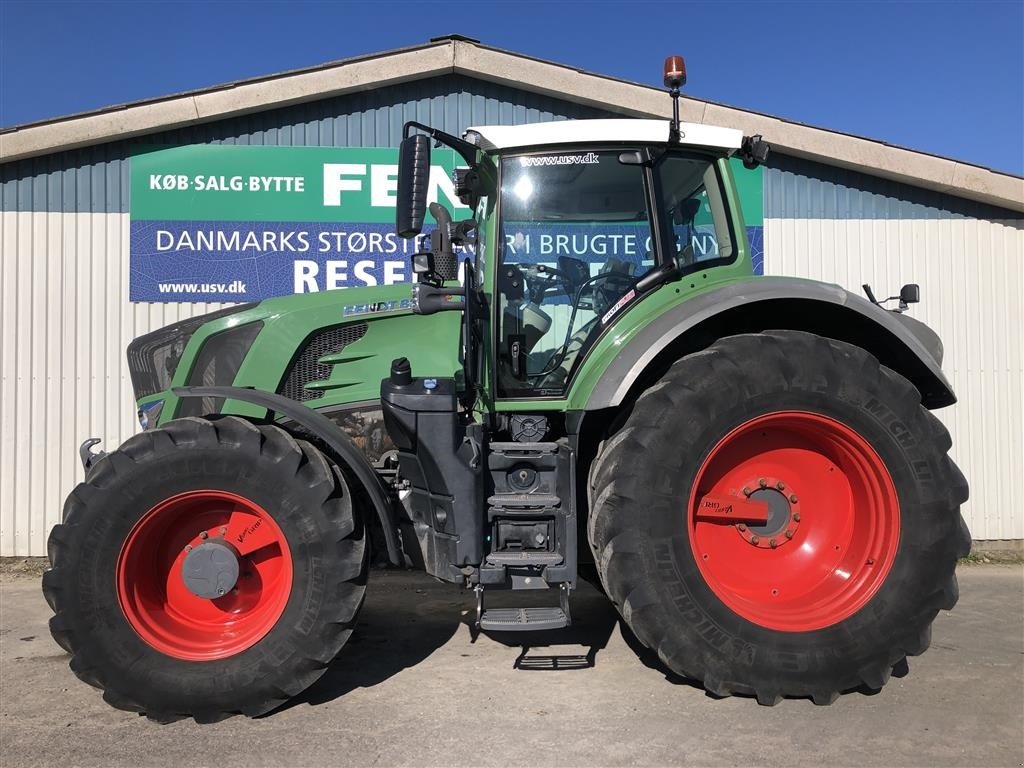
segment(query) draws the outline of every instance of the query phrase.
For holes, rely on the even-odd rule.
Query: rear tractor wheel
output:
[[[55,614],[50,623],[53,638],[72,655],[71,668],[79,678],[103,690],[107,703],[164,721],[190,715],[200,722],[215,721],[233,713],[261,715],[299,693],[320,677],[350,635],[364,595],[368,552],[360,510],[355,509],[343,474],[315,448],[274,426],[257,426],[232,416],[213,421],[189,417],[134,437],[98,462],[65,503],[64,522],[53,529],[48,545],[52,569],[44,574],[43,591]]]
[[[861,687],[882,688],[895,664],[928,648],[932,619],[958,600],[954,567],[971,543],[958,508],[967,497],[966,481],[947,455],[950,438],[938,420],[922,407],[915,387],[858,347],[805,333],[782,331],[724,338],[705,351],[683,358],[640,398],[622,428],[606,442],[592,470],[590,539],[603,584],[636,636],[676,673],[702,681],[713,695],[750,694],[771,705],[784,696],[809,696],[817,703],[830,703],[839,693]]]

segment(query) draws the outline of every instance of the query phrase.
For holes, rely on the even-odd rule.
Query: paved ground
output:
[[[653,662],[641,660],[625,638],[607,601],[586,585],[575,602],[577,626],[556,645],[521,648],[482,635],[474,643],[466,615],[471,601],[465,593],[416,574],[374,571],[362,622],[352,641],[324,679],[293,705],[256,721],[236,717],[209,727],[186,721],[162,726],[106,706],[97,691],[76,680],[44,626],[49,614],[34,577],[6,575],[0,583],[0,765],[208,766],[421,765],[819,765],[1024,766],[1024,570],[1019,566],[982,565],[961,567],[961,602],[955,611],[938,617],[929,653],[910,662],[910,675],[893,680],[880,695],[848,694],[826,709],[795,699],[767,709],[748,699],[715,700],[689,684],[669,681]]]

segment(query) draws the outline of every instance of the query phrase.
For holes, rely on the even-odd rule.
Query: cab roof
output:
[[[486,151],[529,148],[549,145],[613,143],[663,144],[668,142],[670,122],[666,120],[650,119],[586,119],[556,121],[510,126],[500,125],[469,127],[465,134],[467,140]],[[680,124],[680,145],[719,149],[731,152],[740,148],[743,136],[741,130],[686,122]]]

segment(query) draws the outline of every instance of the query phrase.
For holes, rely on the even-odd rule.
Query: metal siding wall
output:
[[[373,146],[398,147],[404,122],[416,119],[457,135],[470,125],[505,124],[610,116],[607,112],[538,95],[508,89],[463,76],[451,75],[294,106],[161,133],[136,139],[18,161],[0,166],[0,203],[3,211],[129,212],[129,157],[133,147],[208,143],[268,146]]]
[[[210,143],[299,146],[398,146],[404,121],[415,119],[457,134],[471,124],[537,122],[557,119],[607,116],[603,112],[458,76],[448,76],[271,111],[148,137],[0,165],[0,460],[0,555],[44,556],[47,533],[59,521],[64,498],[82,477],[76,449],[81,440],[92,435],[104,437],[103,449],[111,450],[138,429],[124,350],[133,337],[181,319],[217,309],[227,304],[128,303],[129,253],[129,156],[134,145]]]
[[[416,119],[455,133],[472,124],[511,123],[608,116],[599,111],[452,75],[178,130],[133,143],[119,142],[0,166],[0,483],[0,555],[43,555],[48,531],[59,519],[62,500],[82,475],[75,449],[84,436],[102,435],[109,450],[138,429],[123,351],[131,338],[174,321],[226,306],[222,304],[132,304],[128,302],[128,158],[134,144],[234,143],[259,145],[396,146],[405,120]],[[1024,520],[1017,509],[1005,503],[998,490],[1024,470],[1024,362],[1024,235],[1021,220],[997,209],[820,165],[778,157],[765,174],[765,274],[795,274],[856,287],[866,281],[883,291],[913,280],[922,285],[923,302],[911,312],[940,331],[947,348],[945,368],[962,402],[938,414],[953,432],[955,456],[973,484],[966,513],[975,539],[1024,538]]]
[[[951,431],[954,458],[971,483],[971,497],[963,510],[974,539],[1024,539],[1024,518],[1018,505],[1007,503],[1005,489],[1024,474],[1024,221],[1019,215],[960,199],[809,162],[781,158],[765,171],[765,273],[794,275],[832,282],[857,292],[868,282],[880,297],[896,291],[906,282],[918,282],[923,298],[909,313],[937,330],[945,345],[944,367],[960,402],[935,413]]]

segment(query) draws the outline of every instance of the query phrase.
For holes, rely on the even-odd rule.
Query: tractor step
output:
[[[515,607],[507,607],[485,608],[484,603],[485,588],[478,584],[474,590],[477,598],[476,623],[481,630],[492,631],[538,631],[560,629],[571,625],[570,596],[571,586],[567,583],[560,583],[558,587],[559,606]]]
[[[496,508],[527,509],[558,509],[562,502],[559,496],[551,494],[519,494],[505,493],[491,496],[488,500],[489,505]]]
[[[478,624],[481,630],[490,631],[537,631],[563,628],[570,625],[570,619],[560,607],[536,607],[532,608],[492,608],[484,610],[479,620]]]
[[[499,551],[488,554],[485,562],[492,565],[513,566],[538,566],[554,565],[562,563],[564,559],[561,553],[541,550],[521,550],[517,551]]]

